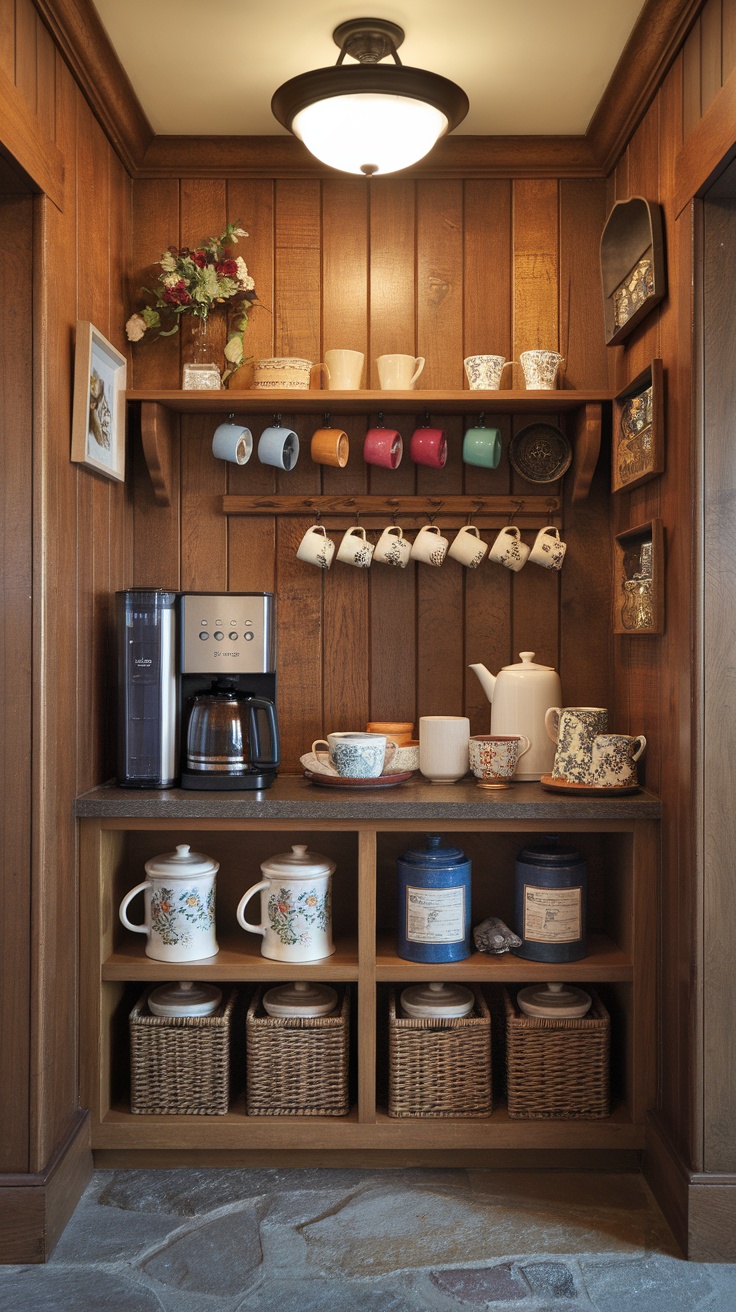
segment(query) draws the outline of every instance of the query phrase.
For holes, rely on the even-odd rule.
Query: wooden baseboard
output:
[[[269,1150],[260,1152],[251,1150],[142,1150],[95,1149],[94,1166],[101,1169],[152,1169],[246,1167],[347,1168],[398,1169],[414,1167],[495,1169],[499,1170],[612,1171],[635,1172],[640,1170],[640,1154],[634,1150],[484,1150],[474,1151],[452,1150]]]
[[[80,1112],[66,1138],[59,1146],[44,1171],[37,1174],[0,1175],[0,1264],[44,1263],[50,1256],[92,1173],[89,1112]]]
[[[684,1166],[659,1119],[653,1115],[647,1125],[647,1137],[643,1163],[644,1174],[687,1260],[703,1262],[736,1262],[736,1174],[693,1172]]]

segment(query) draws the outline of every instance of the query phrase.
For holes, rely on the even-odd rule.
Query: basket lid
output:
[[[269,1015],[276,1017],[317,1017],[325,1015],[332,1011],[337,1006],[338,996],[335,988],[312,981],[294,981],[271,988],[263,996],[263,1007]]]
[[[475,999],[472,990],[459,984],[448,984],[436,981],[420,983],[404,989],[401,994],[401,1007],[410,1018],[428,1018],[432,1017],[455,1018],[466,1016],[472,1011]]]
[[[215,874],[219,868],[219,863],[212,858],[200,853],[192,852],[189,844],[178,844],[175,851],[154,857],[145,863],[145,870],[148,875],[167,878],[188,880],[193,877],[209,874]]]
[[[261,870],[267,876],[308,879],[321,875],[330,875],[335,869],[335,862],[325,856],[309,851],[306,844],[293,844],[290,852],[277,854],[261,863]]]
[[[442,834],[427,834],[427,847],[422,849],[411,849],[404,853],[401,859],[404,863],[424,866],[426,868],[439,869],[466,864],[468,859],[465,853],[460,848],[449,846],[442,846]]]
[[[569,1019],[580,1018],[586,1015],[592,1004],[591,996],[585,990],[559,982],[550,982],[543,986],[532,985],[520,990],[517,996],[517,1004],[522,1012],[530,1017],[543,1018],[564,1018]]]
[[[148,996],[148,1007],[153,1015],[165,1017],[187,1017],[208,1016],[217,1011],[222,1001],[222,991],[215,986],[207,983],[183,981],[161,985]]]

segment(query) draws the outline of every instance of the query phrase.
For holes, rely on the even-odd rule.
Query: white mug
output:
[[[398,524],[393,524],[384,529],[376,545],[373,558],[374,562],[405,568],[411,556],[411,542],[404,537],[402,528]]]
[[[550,390],[555,388],[559,368],[564,362],[563,357],[556,352],[545,350],[533,350],[520,353],[520,361],[523,371],[526,388],[532,390]]]
[[[469,768],[469,753],[470,721],[467,717],[444,716],[426,716],[419,719],[419,767],[421,774],[434,783],[453,783],[464,777]]]
[[[357,525],[353,525],[344,534],[337,552],[337,559],[344,563],[360,568],[370,568],[375,546],[367,540],[365,529]]]
[[[517,526],[508,526],[500,531],[490,549],[489,559],[501,564],[515,572],[522,569],[530,554],[530,547],[521,540],[520,531]]]
[[[447,553],[449,545],[448,539],[441,535],[440,529],[434,525],[430,524],[422,527],[419,531],[412,545],[410,554],[412,559],[435,566],[441,566]]]
[[[482,563],[489,549],[488,544],[481,540],[479,531],[475,525],[465,525],[458,533],[449,548],[448,555],[467,568],[475,568]]]
[[[555,526],[549,525],[539,530],[529,557],[530,561],[547,569],[559,571],[562,567],[567,547],[565,543],[561,541],[559,532]]]
[[[297,549],[296,556],[301,560],[323,569],[329,569],[335,552],[335,542],[329,538],[323,525],[315,524],[307,529]]]
[[[470,390],[499,390],[503,369],[515,362],[507,361],[505,357],[493,355],[477,355],[468,357],[464,361],[464,366]]]
[[[212,447],[213,455],[220,459],[240,465],[246,464],[252,454],[253,446],[253,439],[250,429],[230,421],[219,424],[213,436]]]
[[[327,368],[327,385],[329,390],[358,390],[361,386],[365,357],[363,353],[358,351],[338,349],[325,352],[325,364]]]
[[[310,751],[319,759],[326,748],[330,763],[340,777],[365,778],[375,778],[382,774],[386,766],[392,762],[398,749],[396,740],[383,734],[359,731],[342,731],[327,734],[327,739],[314,740]]]
[[[412,390],[425,365],[425,358],[402,354],[389,354],[378,357],[376,362],[378,368],[380,388],[384,390]]]

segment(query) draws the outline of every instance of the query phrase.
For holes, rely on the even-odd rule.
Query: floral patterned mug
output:
[[[144,953],[154,959],[169,962],[186,962],[202,960],[215,956],[219,951],[215,933],[215,878],[220,863],[202,854],[191,852],[188,844],[177,845],[175,852],[153,858],[144,864],[148,878],[128,892],[120,904],[119,917],[124,926],[133,932],[148,935]],[[139,925],[130,922],[127,913],[128,905],[139,892],[144,892],[144,923]]]
[[[331,878],[336,864],[328,858],[308,851],[306,844],[295,844],[290,852],[271,857],[261,864],[263,879],[248,890],[241,899],[236,912],[238,922],[245,931],[262,935],[261,953],[264,957],[283,962],[306,962],[320,960],[333,954],[331,906]],[[254,925],[245,919],[245,907],[257,893],[261,893],[261,924]]]

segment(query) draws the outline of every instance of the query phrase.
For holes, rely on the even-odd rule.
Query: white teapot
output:
[[[494,735],[525,735],[532,745],[520,760],[520,767],[513,778],[523,781],[538,780],[542,774],[551,773],[554,764],[555,748],[548,736],[545,726],[545,716],[549,707],[562,705],[560,678],[554,668],[534,663],[534,652],[520,652],[520,662],[503,667],[497,676],[493,676],[483,664],[471,664],[491,704],[490,733]]]

